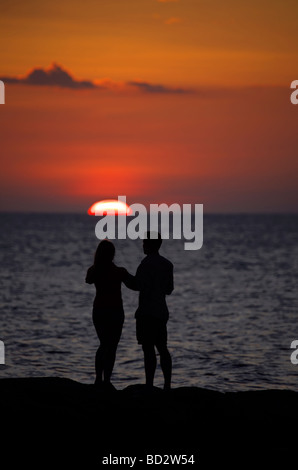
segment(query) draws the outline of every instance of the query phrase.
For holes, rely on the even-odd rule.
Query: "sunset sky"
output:
[[[72,211],[85,212],[94,201],[126,195],[128,203],[203,203],[205,212],[298,212],[298,106],[290,102],[290,83],[298,78],[298,0],[155,0],[42,0],[0,0],[0,29],[1,47],[0,78],[5,84],[5,105],[0,105],[1,129],[0,211]]]

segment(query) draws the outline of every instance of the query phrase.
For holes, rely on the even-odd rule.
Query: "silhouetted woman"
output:
[[[113,261],[115,253],[115,248],[113,243],[108,240],[104,240],[99,243],[94,258],[94,264],[87,270],[86,282],[90,284],[95,284],[96,290],[96,294],[93,305],[93,321],[98,337],[100,341],[100,345],[96,353],[95,362],[96,378],[95,385],[103,385],[107,388],[114,388],[110,381],[115,361],[117,347],[121,336],[124,319],[124,314],[121,291],[121,283],[126,282],[130,275],[125,268],[116,266]]]

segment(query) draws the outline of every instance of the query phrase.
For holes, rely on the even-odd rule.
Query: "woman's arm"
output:
[[[93,284],[95,280],[94,270],[94,266],[92,265],[88,270],[86,275],[85,282],[89,284]]]

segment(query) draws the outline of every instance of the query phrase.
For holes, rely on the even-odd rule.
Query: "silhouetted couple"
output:
[[[157,238],[150,237],[150,232],[147,232],[147,238],[143,240],[143,251],[146,256],[139,265],[135,276],[130,275],[125,268],[116,266],[113,261],[115,253],[115,248],[112,242],[106,239],[100,242],[96,251],[93,265],[87,270],[86,283],[95,284],[96,294],[93,305],[93,321],[100,343],[95,359],[96,379],[95,384],[106,389],[112,388],[111,377],[115,361],[117,347],[121,336],[124,319],[124,313],[121,292],[121,286],[122,282],[129,288],[139,292],[139,304],[135,314],[136,322],[136,335],[138,343],[142,345],[144,356],[144,362],[147,387],[152,389],[156,367],[156,348],[160,355],[160,363],[164,378],[164,389],[170,389],[172,369],[172,361],[167,346],[167,323],[169,315],[165,296],[170,294],[173,290],[173,266],[171,262],[159,254],[159,250],[162,243],[160,233]]]

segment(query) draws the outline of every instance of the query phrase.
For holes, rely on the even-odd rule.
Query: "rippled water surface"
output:
[[[298,338],[298,215],[204,215],[204,245],[200,251],[183,251],[183,240],[164,241],[161,253],[173,262],[175,269],[175,290],[168,300],[170,319],[168,324],[169,347],[173,360],[173,386],[197,386],[224,391],[275,388],[298,390],[298,365],[291,365],[291,342]],[[63,376],[86,383],[92,383],[94,379],[94,356],[98,343],[91,318],[94,287],[84,283],[86,270],[92,263],[93,254],[98,242],[94,233],[96,218],[85,215],[59,214],[1,214],[0,304],[1,308],[0,339],[5,342],[6,366],[0,366],[0,377]],[[144,382],[142,351],[136,342],[134,313],[137,305],[137,294],[123,286],[123,298],[126,318],[112,381],[119,389],[131,384]],[[122,240],[116,242],[116,263],[134,273],[143,256],[141,241]],[[156,385],[162,385],[162,376],[159,367],[156,374]]]

